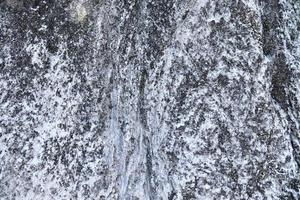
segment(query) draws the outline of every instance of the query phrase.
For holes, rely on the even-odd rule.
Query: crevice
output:
[[[288,107],[288,98],[286,89],[291,80],[291,72],[289,68],[286,63],[286,58],[284,54],[280,53],[276,55],[276,56],[273,67],[274,67],[274,71],[272,75],[271,85],[272,85],[271,91],[271,95],[274,100],[286,111],[287,111]]]
[[[139,112],[141,123],[144,129],[145,128],[147,127],[147,116],[145,105],[145,90],[146,82],[148,78],[148,73],[146,69],[144,67],[141,72],[139,86],[139,98],[138,102]]]
[[[145,144],[147,145],[146,150],[146,171],[147,187],[148,195],[150,200],[154,199],[154,196],[156,196],[156,193],[154,188],[153,188],[151,183],[152,183],[153,174],[152,165],[152,157],[151,146],[148,139],[146,139]]]
[[[286,114],[286,118],[288,122],[287,132],[290,142],[293,157],[295,162],[297,173],[299,173],[300,165],[300,144],[299,133],[296,126],[297,124],[297,118],[293,111],[297,105],[297,101],[295,101],[294,93],[291,89],[295,83],[295,79],[293,77],[294,72],[289,65],[289,61],[287,56],[288,52],[284,44],[284,35],[283,31],[285,28],[280,24],[284,24],[283,16],[284,6],[277,0],[263,0],[259,2],[263,5],[262,22],[262,30],[263,36],[262,40],[263,54],[267,57],[271,59],[271,84],[270,93],[272,98],[281,108]],[[283,199],[297,199],[292,193],[286,191],[281,197]],[[289,185],[287,186],[288,190],[296,191],[295,186],[292,179],[288,181]]]

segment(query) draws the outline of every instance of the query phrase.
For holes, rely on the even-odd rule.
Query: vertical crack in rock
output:
[[[299,131],[297,131],[295,127],[299,127],[299,114],[294,112],[295,108],[299,106],[299,102],[295,97],[295,90],[293,89],[297,84],[297,74],[299,69],[295,69],[290,59],[294,59],[290,57],[291,51],[287,45],[290,41],[286,39],[287,30],[283,25],[285,25],[285,16],[288,5],[286,5],[282,2],[276,1],[265,1],[263,16],[263,34],[264,40],[263,44],[264,54],[271,57],[272,66],[273,70],[271,80],[271,96],[280,106],[286,116],[281,116],[287,120],[288,124],[286,128],[287,134],[289,134],[293,156],[296,165],[295,174],[289,179],[286,191],[286,194],[279,195],[281,199],[298,199],[300,196],[298,192],[290,188],[299,187],[299,183],[295,183],[293,176],[299,177],[299,171],[300,169],[299,160],[300,144],[299,146],[300,136]],[[292,6],[297,6],[297,2]],[[288,160],[289,163],[290,158]]]

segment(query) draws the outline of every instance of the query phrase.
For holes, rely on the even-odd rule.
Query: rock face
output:
[[[190,199],[209,200],[296,200],[300,198],[300,1],[296,0],[123,0],[62,0],[58,1],[26,0],[2,0],[0,4],[0,199],[7,200],[67,200],[71,199],[170,200]]]

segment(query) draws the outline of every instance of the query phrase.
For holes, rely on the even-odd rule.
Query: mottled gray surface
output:
[[[138,200],[189,200],[296,200],[300,198],[300,0],[58,0],[0,0],[0,200],[68,200],[72,199],[89,200],[103,199]]]

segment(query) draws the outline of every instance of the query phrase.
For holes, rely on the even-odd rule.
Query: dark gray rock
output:
[[[0,2],[0,199],[6,200],[17,199],[164,199],[168,200],[183,199],[258,199],[265,200],[282,199],[295,200],[300,199],[300,61],[300,2],[293,0],[203,0],[181,1],[174,0],[146,1],[68,0],[57,1],[23,0],[5,0]]]

